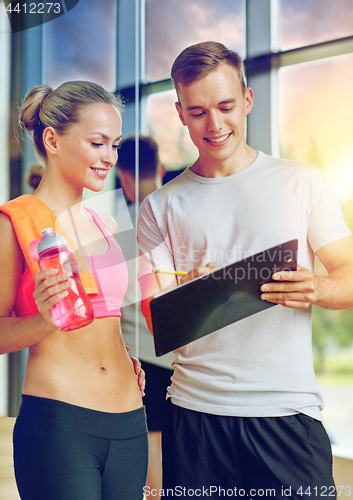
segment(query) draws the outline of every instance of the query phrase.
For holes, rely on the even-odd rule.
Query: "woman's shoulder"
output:
[[[0,206],[0,211],[5,212],[8,210],[19,208],[26,206],[30,206],[30,205],[38,203],[38,199],[38,198],[30,194],[24,194],[12,199],[1,205]]]
[[[107,214],[101,212],[97,212],[101,219],[104,224],[112,234],[116,234],[117,232],[117,223],[115,219],[111,216]]]
[[[24,258],[14,229],[10,217],[4,213],[0,211],[0,233],[2,236],[2,242],[0,246],[0,276],[2,285],[1,296],[1,303],[6,302],[6,308],[8,305],[8,299],[5,295],[11,296],[11,301],[12,307],[15,294],[23,269],[24,263]],[[3,314],[4,308],[1,307],[0,313]]]
[[[0,211],[0,233],[2,236],[1,253],[3,257],[7,255],[11,256],[19,254],[22,259],[22,253],[20,247],[15,230],[12,223],[10,216],[5,213]]]
[[[94,215],[98,216],[101,221],[111,234],[116,235],[117,233],[117,224],[115,219],[111,216],[105,213],[98,211],[93,210],[89,210],[94,217]]]
[[[15,235],[15,232],[11,221],[11,217],[8,214],[1,210],[1,205],[0,208],[0,233],[5,237],[11,234]]]

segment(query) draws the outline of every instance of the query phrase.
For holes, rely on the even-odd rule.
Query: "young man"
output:
[[[148,387],[143,401],[146,408],[147,420],[149,432],[149,463],[147,481],[147,490],[155,492],[160,490],[162,483],[161,434],[163,422],[166,391],[173,373],[171,366],[175,356],[171,353],[157,358],[155,354],[153,338],[147,328],[145,320],[141,312],[138,317],[139,331],[139,345],[138,356],[148,379]],[[118,239],[127,262],[129,273],[129,284],[121,307],[121,328],[126,345],[130,347],[129,354],[136,355],[135,342],[135,334],[136,322],[135,309],[137,280],[135,267],[136,243],[136,231],[124,231],[118,234]],[[160,163],[158,143],[151,137],[139,135],[139,202],[162,186],[162,181],[165,174],[165,167]],[[135,137],[129,137],[121,142],[119,152],[117,166],[120,182],[126,198],[130,201],[129,210],[130,218],[134,223],[136,210],[135,195]],[[160,495],[153,495],[154,500],[158,500]]]
[[[315,382],[311,345],[311,304],[334,309],[353,307],[353,238],[343,219],[338,200],[317,167],[271,157],[249,147],[245,141],[245,121],[253,106],[253,91],[245,86],[243,64],[238,54],[215,42],[206,42],[186,48],[176,59],[172,68],[172,78],[178,95],[177,110],[199,152],[199,159],[180,176],[146,199],[141,208],[138,235],[141,254],[139,278],[143,299],[143,311],[152,332],[149,301],[162,288],[171,288],[178,284],[167,275],[158,274],[159,283],[151,272],[154,267],[186,271],[185,282],[248,256],[295,238],[299,243],[297,271],[275,273],[275,282],[261,287],[262,299],[279,305],[232,324],[178,349],[172,385],[168,389],[168,406],[163,433],[163,488],[180,488],[185,498],[193,495],[217,498],[231,495],[255,498],[261,496],[302,498],[303,492],[318,497],[335,494],[330,443],[321,422],[322,399]],[[312,274],[315,253],[327,269],[328,277],[316,277]]]

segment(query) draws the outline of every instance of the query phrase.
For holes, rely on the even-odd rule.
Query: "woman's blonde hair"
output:
[[[101,86],[95,83],[86,81],[70,81],[64,83],[55,90],[46,85],[37,86],[27,93],[20,109],[20,123],[22,127],[29,131],[33,131],[33,136],[34,146],[39,156],[46,160],[47,156],[43,140],[43,132],[45,128],[52,127],[55,131],[61,135],[65,134],[71,125],[79,121],[83,110],[87,107],[99,103],[111,104],[121,113],[123,109],[123,103],[120,95],[112,94],[107,91]]]

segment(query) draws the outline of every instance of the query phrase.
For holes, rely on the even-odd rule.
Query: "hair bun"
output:
[[[28,172],[26,179],[27,184],[35,190],[38,186],[41,180],[44,173],[44,168],[41,163],[36,163],[32,164]]]
[[[44,102],[50,94],[54,93],[53,92],[52,88],[46,85],[35,86],[31,91],[30,90],[27,94],[20,109],[20,121],[23,126],[26,130],[30,131],[34,130],[35,125],[38,119],[40,111]]]

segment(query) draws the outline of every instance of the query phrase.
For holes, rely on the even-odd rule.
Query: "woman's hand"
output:
[[[145,392],[144,392],[146,384],[145,376],[145,372],[144,371],[141,367],[141,362],[136,358],[132,356],[129,356],[134,366],[135,373],[138,375],[138,385],[139,385],[142,396],[142,397],[145,396]],[[130,347],[126,346],[126,350],[129,351]]]
[[[35,290],[33,294],[39,313],[41,314],[43,318],[49,325],[57,327],[51,315],[51,308],[63,298],[68,295],[68,290],[71,286],[70,278],[72,274],[68,273],[58,275],[57,269],[46,269],[38,273],[35,278]]]

